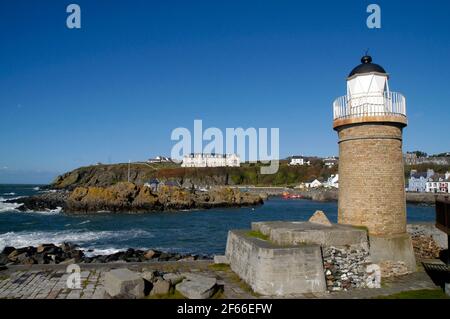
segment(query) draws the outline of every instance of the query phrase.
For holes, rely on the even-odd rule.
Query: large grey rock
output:
[[[150,295],[163,295],[168,294],[170,290],[170,286],[171,286],[169,281],[162,279],[158,279],[153,285],[153,287],[150,293]]]
[[[155,278],[155,272],[153,271],[146,271],[142,272],[142,275],[141,275],[143,279],[149,282],[153,282]]]
[[[104,285],[105,291],[112,297],[140,298],[144,297],[144,281],[141,276],[142,275],[125,268],[120,269],[114,269],[110,271],[105,274]]]
[[[163,275],[163,279],[170,282],[173,285],[175,285],[179,283],[185,278],[184,275],[183,275],[179,273],[168,273]]]
[[[184,296],[189,299],[206,299],[211,297],[215,293],[217,281],[215,278],[205,276],[196,274],[188,273],[184,274],[185,279],[180,283],[176,287],[176,291],[177,290]]]
[[[330,227],[332,226],[332,224],[327,217],[323,211],[317,210],[310,218],[308,221],[312,223]]]

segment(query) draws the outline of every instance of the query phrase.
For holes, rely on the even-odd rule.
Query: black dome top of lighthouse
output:
[[[384,68],[377,64],[372,63],[372,57],[370,56],[366,55],[361,58],[361,60],[362,64],[359,65],[353,69],[350,73],[348,77],[352,77],[353,75],[360,74],[365,74],[375,72],[384,74],[388,74],[387,73],[384,69]]]

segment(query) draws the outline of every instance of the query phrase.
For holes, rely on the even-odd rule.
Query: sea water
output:
[[[116,214],[101,213],[82,215],[68,215],[59,211],[21,212],[16,209],[17,205],[4,203],[5,200],[36,194],[45,191],[40,185],[0,185],[0,251],[6,246],[22,247],[27,246],[34,246],[44,243],[53,243],[72,242],[87,250],[91,250],[90,254],[108,254],[129,248],[142,249],[152,248],[165,251],[204,254],[224,254],[228,230],[249,228],[252,221],[284,220],[289,221],[305,221],[317,210],[323,210],[334,223],[337,219],[337,202],[318,202],[307,200],[286,200],[276,197],[266,201],[264,205],[256,207],[230,208],[169,212],[153,212],[145,214],[134,214],[130,213]],[[433,222],[435,215],[433,206],[417,205],[407,205],[408,222],[426,221]]]

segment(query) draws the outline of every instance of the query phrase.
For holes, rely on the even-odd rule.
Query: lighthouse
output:
[[[342,224],[365,227],[368,231],[371,247],[371,255],[374,261],[401,261],[407,264],[409,269],[415,269],[415,261],[410,238],[406,231],[406,211],[405,188],[402,148],[402,131],[407,126],[406,99],[402,94],[390,90],[388,73],[383,67],[372,62],[372,57],[367,55],[361,58],[361,63],[350,72],[347,78],[347,94],[336,99],[333,104],[333,128],[338,133],[339,155],[339,180],[338,223]]]

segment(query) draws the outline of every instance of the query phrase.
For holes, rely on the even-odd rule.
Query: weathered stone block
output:
[[[294,294],[313,292],[324,292],[326,289],[326,285],[323,267],[321,249],[319,245],[304,244],[299,246],[280,246],[265,240],[248,236],[246,230],[231,230],[228,235],[226,255],[230,262],[231,269],[241,277],[256,292],[263,295],[284,296]]]
[[[206,299],[211,297],[214,293],[216,288],[217,280],[214,278],[196,274],[186,273],[182,275],[186,278],[176,286],[176,290],[180,292],[184,296],[189,299]]]
[[[265,235],[269,236],[270,240],[277,244],[284,245],[317,244],[323,246],[330,246],[339,247],[348,246],[358,248],[368,249],[368,241],[367,230],[345,225],[334,224],[327,226],[309,222],[291,222],[275,221],[273,222],[252,222],[252,229],[260,232]]]
[[[332,225],[332,224],[327,217],[323,211],[317,210],[309,219],[308,221],[312,223],[318,224],[331,227]]]
[[[184,275],[177,273],[168,273],[163,275],[163,279],[170,282],[173,285],[175,285],[179,283],[184,279]]]
[[[115,297],[140,298],[144,297],[144,282],[140,274],[137,273],[125,268],[120,269],[114,269],[110,271],[105,274],[104,284],[105,290],[111,297]]]
[[[169,281],[161,279],[158,279],[153,285],[153,287],[150,293],[150,295],[163,295],[168,294],[170,290],[170,286],[171,286]]]
[[[383,262],[390,261],[395,263],[398,262],[403,262],[410,272],[416,272],[416,262],[414,252],[410,235],[406,233],[403,234],[394,235],[376,236],[373,235],[369,236],[370,246],[370,255],[373,262],[379,264]]]

